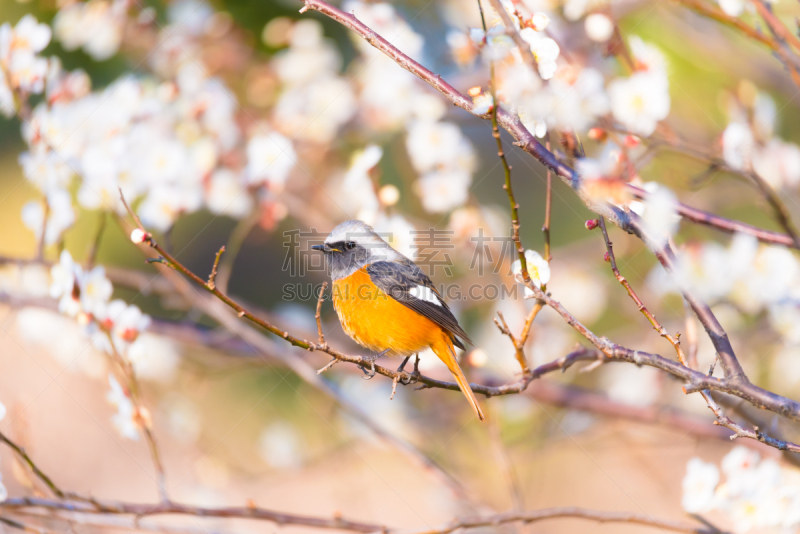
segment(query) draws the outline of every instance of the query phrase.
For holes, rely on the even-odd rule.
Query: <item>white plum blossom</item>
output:
[[[290,46],[276,55],[272,63],[283,86],[274,110],[274,117],[282,132],[295,138],[324,143],[331,142],[341,126],[356,113],[356,100],[350,85],[338,75],[343,60],[332,41],[324,38],[322,26],[317,20],[303,20],[294,24],[290,32]]]
[[[44,90],[45,77],[48,70],[48,60],[37,55],[50,43],[51,33],[50,27],[45,24],[38,23],[35,17],[29,14],[23,17],[13,28],[8,22],[0,26],[0,61],[9,86],[27,93],[38,94]],[[2,106],[7,109],[11,103],[6,100]],[[9,96],[4,94],[4,99]]]
[[[180,215],[197,210],[202,204],[202,191],[195,187],[176,184],[159,184],[152,188],[145,199],[136,210],[143,224],[148,227],[163,231],[170,228]]]
[[[471,158],[472,147],[456,124],[448,122],[429,122],[419,121],[409,127],[406,142],[406,147],[413,166],[419,172],[426,172],[442,166],[448,166],[459,152],[469,153]]]
[[[140,334],[148,328],[151,323],[151,319],[149,315],[143,313],[137,305],[130,305],[120,299],[116,299],[96,311],[94,318],[103,330],[109,333],[111,339],[105,336],[98,336],[93,338],[93,342],[98,349],[111,354],[115,352],[121,355],[126,355],[129,348],[138,338]]]
[[[544,124],[551,129],[584,132],[601,116],[609,112],[609,100],[603,87],[603,75],[595,69],[588,68],[575,73],[568,79],[557,76],[552,79],[547,86],[526,98],[521,98],[518,112],[523,123],[538,135],[537,129],[539,124]]]
[[[144,380],[165,383],[170,382],[174,376],[180,361],[180,352],[176,343],[166,337],[144,332],[129,346],[127,353],[127,358],[132,365],[136,376]]]
[[[80,289],[80,302],[82,310],[87,313],[94,315],[103,310],[111,297],[113,292],[113,287],[111,283],[105,275],[105,268],[102,266],[96,266],[91,271],[82,273],[79,278],[78,282]]]
[[[714,464],[704,462],[698,458],[691,458],[687,464],[686,474],[682,483],[683,490],[682,505],[685,511],[689,513],[705,513],[713,509],[715,505],[715,492],[720,479],[719,469]]]
[[[4,72],[0,72],[0,113],[7,118],[14,116],[16,109],[13,92],[9,86]]]
[[[126,12],[126,2],[119,0],[90,0],[86,2],[77,2],[70,4],[59,11],[54,21],[54,30],[57,38],[67,50],[73,50],[81,48],[94,59],[100,61],[108,59],[117,52],[122,41]]]
[[[655,46],[641,39],[640,37],[634,35],[629,38],[629,46],[632,54],[637,63],[637,71],[655,74],[663,76],[665,82],[667,81],[668,71],[668,66],[666,58],[662,52]]]
[[[46,206],[40,201],[31,201],[23,206],[21,217],[26,227],[33,231],[38,242],[44,231],[44,244],[51,245],[59,241],[62,235],[75,221],[75,213],[69,192],[58,188],[50,188],[46,196]]]
[[[83,270],[80,265],[76,264],[73,260],[71,254],[66,250],[62,250],[59,262],[51,268],[51,274],[52,282],[50,290],[50,295],[52,298],[59,299],[59,311],[69,316],[75,316],[80,310],[80,290],[79,281],[83,276]]]
[[[249,140],[247,147],[247,174],[251,183],[262,181],[278,189],[282,188],[295,165],[296,155],[292,143],[289,139],[277,132],[262,133],[260,132]]]
[[[738,308],[747,313],[755,313],[773,306],[776,313],[780,310],[784,311],[792,304],[786,301],[788,288],[795,287],[800,277],[800,265],[789,251],[781,247],[760,245],[753,235],[735,234],[728,249],[714,242],[687,246],[679,255],[677,278],[680,283],[686,285],[705,300],[715,302],[725,298],[735,303]],[[791,333],[791,328],[782,330]],[[783,324],[777,320],[776,325]],[[674,286],[670,291],[678,289]]]
[[[49,44],[51,37],[51,32],[50,27],[46,24],[37,22],[36,18],[29,14],[22,17],[17,24],[13,28],[7,23],[0,27],[0,57],[6,59],[17,53],[36,53],[40,52]]]
[[[140,428],[137,411],[129,395],[121,386],[113,374],[109,374],[108,380],[111,388],[106,397],[107,401],[117,409],[117,413],[112,417],[112,423],[121,436],[135,441],[139,439],[139,432]]]
[[[457,169],[435,170],[427,173],[420,177],[414,184],[414,190],[419,197],[425,210],[432,213],[443,213],[461,205],[467,200],[471,181],[471,173]]]
[[[483,92],[473,97],[473,104],[472,113],[476,115],[484,115],[488,113],[493,109],[494,101],[491,93],[487,92]]]
[[[549,263],[536,251],[529,249],[525,251],[525,257],[527,270],[533,285],[539,288],[549,282],[551,273]],[[512,271],[515,276],[515,278],[522,273],[521,261],[518,259],[512,263]],[[525,287],[525,296],[531,296],[534,294],[530,289]]]
[[[438,122],[416,121],[409,127],[406,142],[406,147],[413,166],[422,175],[414,185],[414,190],[419,196],[426,211],[440,213],[448,211],[464,203],[468,197],[469,189],[475,164],[475,157],[472,145],[455,124],[447,122]]]
[[[726,164],[735,170],[746,170],[751,164],[755,141],[751,129],[747,125],[740,122],[731,122],[723,132],[722,139],[723,158]]]
[[[603,43],[609,40],[612,36],[614,32],[614,22],[606,15],[602,13],[592,13],[585,18],[584,25],[585,31],[587,35],[591,40],[599,43]]]
[[[253,201],[247,191],[240,176],[236,173],[228,169],[219,169],[212,174],[208,188],[206,203],[211,213],[228,215],[234,218],[242,218],[252,211]]]
[[[705,513],[717,510],[723,512],[730,518],[734,531],[738,533],[781,527],[792,533],[800,524],[800,516],[797,512],[797,505],[800,501],[800,487],[786,482],[783,471],[776,461],[769,459],[761,460],[759,454],[743,446],[736,446],[722,459],[721,470],[725,477],[724,481],[720,481],[720,473],[716,466],[695,458],[689,460],[683,486],[682,505],[688,513]]]
[[[482,44],[482,34],[479,41],[476,43],[469,33],[461,31],[449,31],[446,37],[446,40],[452,56],[457,65],[464,67],[472,64],[477,56],[480,44]]]
[[[344,176],[342,183],[343,201],[350,207],[356,211],[356,217],[369,223],[374,223],[380,207],[380,203],[375,190],[375,186],[369,174],[376,166],[383,155],[383,149],[377,145],[368,145],[364,150],[355,152],[351,157],[350,167]]]
[[[754,171],[774,188],[795,187],[800,183],[800,149],[797,145],[773,138],[764,146],[757,149],[753,155],[752,162]]]
[[[745,3],[741,0],[718,0],[719,5],[723,12],[730,16],[737,17],[741,15],[744,11],[745,7]]]
[[[637,72],[627,78],[613,80],[608,87],[608,91],[612,113],[615,119],[632,132],[639,135],[648,136],[654,132],[659,121],[664,120],[668,116],[670,108],[670,100],[668,84],[664,75],[659,73],[643,72]]]
[[[662,185],[651,182],[644,185],[644,189],[649,192],[642,203],[630,203],[630,209],[635,212],[641,217],[647,236],[657,244],[662,245],[675,234],[678,228],[680,219],[676,212],[678,201],[674,193]]]
[[[557,62],[560,52],[558,44],[551,38],[531,28],[525,28],[519,31],[521,37],[531,45],[531,51],[536,59],[540,76],[546,80],[552,78],[557,69]]]

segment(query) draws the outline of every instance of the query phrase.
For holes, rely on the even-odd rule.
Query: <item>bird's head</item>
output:
[[[335,227],[327,237],[322,245],[314,245],[312,249],[322,251],[325,255],[331,270],[331,276],[333,280],[345,278],[365,266],[378,261],[391,261],[404,257],[396,251],[367,224],[359,220],[351,220],[342,223]]]

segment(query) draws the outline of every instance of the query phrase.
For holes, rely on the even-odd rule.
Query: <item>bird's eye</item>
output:
[[[357,243],[350,241],[345,244],[346,249],[351,250],[355,248]]]

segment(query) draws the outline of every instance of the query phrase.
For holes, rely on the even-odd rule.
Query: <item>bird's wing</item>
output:
[[[456,319],[428,276],[417,266],[411,262],[394,262],[380,261],[368,265],[366,269],[373,283],[388,295],[404,305],[429,319],[453,336],[455,345],[463,349],[465,348],[456,336],[474,344],[465,331],[461,328]]]

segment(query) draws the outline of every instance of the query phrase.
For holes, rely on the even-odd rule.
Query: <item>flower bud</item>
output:
[[[590,219],[585,222],[585,228],[588,230],[592,230],[598,227],[599,225],[599,220],[597,219]]]
[[[611,258],[609,252],[606,252],[604,255],[604,261],[606,262],[610,262],[611,260]]]
[[[549,23],[550,19],[545,13],[541,12],[537,12],[532,15],[531,21],[531,27],[535,30],[540,32],[545,30]]]
[[[130,240],[135,244],[139,244],[143,243],[151,238],[150,234],[139,228],[135,228],[131,233]]]
[[[602,128],[595,127],[590,129],[588,133],[588,137],[592,140],[600,142],[605,141],[607,134],[606,130]]]

